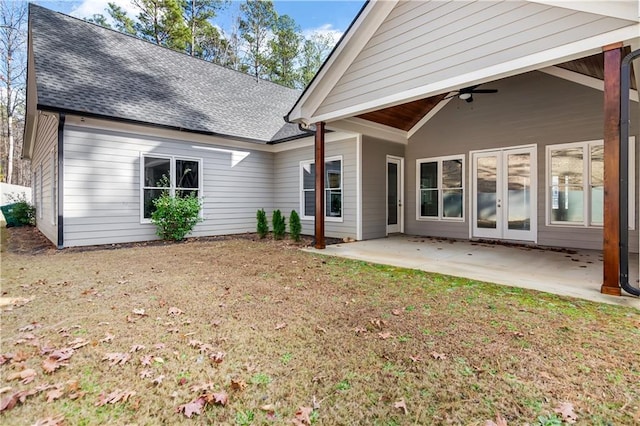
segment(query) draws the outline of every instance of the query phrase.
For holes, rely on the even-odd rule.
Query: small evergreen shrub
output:
[[[297,242],[300,242],[301,226],[300,218],[295,210],[292,210],[290,214],[289,223],[290,235],[293,240]]]
[[[155,209],[151,216],[151,222],[155,224],[157,228],[156,233],[164,240],[168,240],[181,241],[192,231],[196,224],[202,220],[199,214],[201,207],[201,202],[194,194],[184,197],[171,196],[166,190],[162,195],[153,201]]]
[[[269,230],[268,222],[266,213],[265,213],[264,209],[259,209],[257,212],[256,216],[257,220],[257,232],[259,236],[259,238],[263,239],[268,234]]]
[[[21,226],[30,225],[32,226],[36,224],[36,208],[27,200],[24,192],[18,195],[8,195],[8,199],[12,205],[11,210],[12,221],[14,226]],[[8,223],[10,221],[6,218]]]
[[[283,238],[285,234],[286,228],[285,218],[284,217],[279,209],[275,209],[273,213],[272,220],[273,228],[273,232],[274,238],[278,240]]]

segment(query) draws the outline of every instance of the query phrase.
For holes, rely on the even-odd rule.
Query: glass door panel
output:
[[[398,225],[398,165],[393,162],[388,162],[387,165],[387,204],[388,211],[387,220],[388,225]]]
[[[529,153],[507,154],[507,201],[507,222],[509,230],[525,230],[527,231],[531,229],[531,156]]]
[[[498,221],[497,211],[498,201],[497,185],[498,159],[494,154],[490,156],[483,156],[476,159],[476,227],[482,229],[497,229]]]

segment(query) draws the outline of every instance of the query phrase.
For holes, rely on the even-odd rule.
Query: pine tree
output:
[[[297,78],[297,74],[295,66],[301,39],[300,28],[296,23],[294,19],[287,15],[277,17],[274,28],[274,37],[269,42],[269,58],[267,72],[269,80],[291,88],[295,87]]]
[[[247,0],[240,7],[242,15],[239,21],[239,33],[241,38],[246,42],[248,46],[246,54],[244,58],[250,74],[254,75],[257,81],[260,77],[264,77],[265,67],[268,61],[268,55],[267,51],[268,47],[267,38],[269,33],[273,28],[277,17],[272,0]]]

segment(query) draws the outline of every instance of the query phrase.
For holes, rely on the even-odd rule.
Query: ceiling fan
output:
[[[445,98],[448,99],[453,97],[457,95],[459,99],[464,100],[469,103],[473,101],[473,94],[488,93],[497,93],[499,89],[476,89],[480,85],[475,85],[469,87],[463,88],[457,91]]]

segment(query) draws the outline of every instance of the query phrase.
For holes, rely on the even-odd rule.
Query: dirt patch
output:
[[[23,249],[2,253],[2,290],[17,303],[2,307],[0,369],[3,381],[0,421],[6,425],[31,424],[44,418],[63,419],[66,424],[289,424],[296,418],[304,424],[483,424],[498,413],[511,424],[534,424],[541,415],[550,422],[563,416],[568,402],[580,424],[632,424],[640,422],[640,367],[629,360],[639,360],[640,312],[634,310],[445,276],[332,258],[303,252],[289,242],[247,238],[193,239],[181,244],[151,244],[107,249],[30,251],[23,248],[31,237],[11,234]]]

